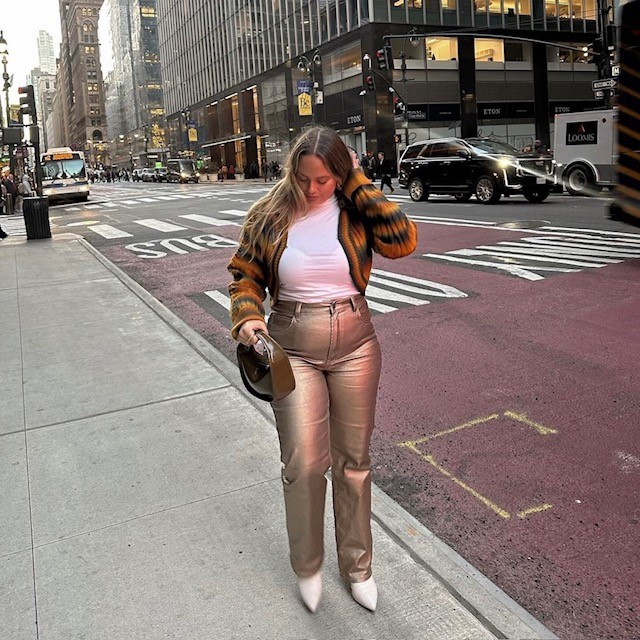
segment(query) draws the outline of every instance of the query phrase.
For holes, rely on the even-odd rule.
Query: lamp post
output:
[[[323,94],[320,88],[319,83],[316,79],[316,70],[322,66],[322,59],[318,49],[316,49],[313,54],[311,61],[304,55],[300,55],[298,60],[297,67],[299,71],[307,73],[311,81],[313,96],[311,108],[312,123],[316,123],[316,111],[315,106],[319,104],[323,104]]]
[[[3,35],[3,31],[0,30],[0,56],[2,56],[3,61],[5,65],[5,75],[6,73],[6,57],[8,54],[8,50],[7,43]],[[0,127],[3,127],[2,110],[0,105]],[[8,101],[7,103],[7,111],[9,110]],[[7,125],[9,124],[9,120],[7,120]],[[8,81],[8,74],[7,79]]]
[[[189,135],[189,127],[190,109],[187,107],[180,112],[184,120],[185,130],[187,138],[187,142],[188,156],[191,157],[191,145]]]
[[[10,112],[9,91],[11,84],[9,75],[7,71],[8,57],[8,50],[7,43],[3,36],[3,32],[0,30],[0,55],[2,56],[3,74],[3,78],[4,82],[3,89],[5,93],[6,107],[6,122],[8,127],[10,123]]]

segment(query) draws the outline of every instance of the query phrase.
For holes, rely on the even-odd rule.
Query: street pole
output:
[[[11,119],[10,118],[10,112],[9,91],[11,84],[9,80],[9,75],[7,71],[7,66],[8,62],[7,57],[7,52],[2,57],[4,86],[3,88],[5,93],[6,107],[6,118],[7,126],[10,126]]]

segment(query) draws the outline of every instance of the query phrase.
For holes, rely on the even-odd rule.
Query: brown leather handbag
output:
[[[247,390],[257,398],[270,402],[284,398],[295,389],[295,381],[289,360],[284,350],[271,336],[260,331],[255,334],[263,348],[258,347],[259,351],[255,348],[239,344],[237,348],[237,359],[242,380]]]

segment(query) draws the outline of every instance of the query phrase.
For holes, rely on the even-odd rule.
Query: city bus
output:
[[[80,151],[75,151],[67,147],[49,149],[41,156],[43,195],[48,196],[50,201],[71,200],[87,201],[89,196],[89,185],[84,154]]]
[[[618,80],[618,143],[617,184],[614,194],[615,199],[611,204],[609,210],[609,218],[640,226],[640,50],[637,45],[640,41],[640,0],[633,0],[622,6],[619,51],[620,68]]]

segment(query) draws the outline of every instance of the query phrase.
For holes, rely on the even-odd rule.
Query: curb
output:
[[[503,640],[560,640],[557,636],[432,532],[422,524],[377,486],[372,484],[372,517],[394,541],[407,551],[411,557],[431,575],[496,638]],[[237,367],[199,334],[83,238],[74,234],[67,234],[75,239],[172,328],[222,375],[264,416],[270,421],[274,421],[272,413],[264,402],[259,402],[244,389]]]

